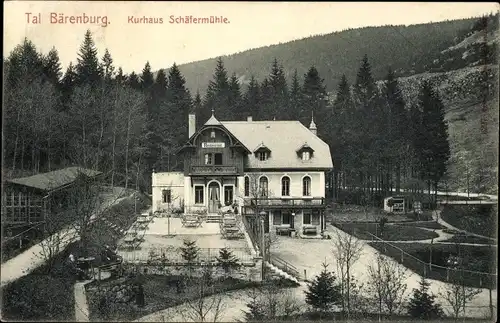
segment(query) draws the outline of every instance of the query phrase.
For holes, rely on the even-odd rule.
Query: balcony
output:
[[[325,207],[325,198],[320,197],[316,197],[292,198],[263,197],[259,198],[253,198],[245,199],[244,205],[248,207],[256,207],[254,206],[273,208],[277,209],[282,208],[320,208]]]
[[[237,167],[235,166],[210,165],[205,165],[203,166],[191,166],[190,171],[190,175],[236,175],[237,173]]]

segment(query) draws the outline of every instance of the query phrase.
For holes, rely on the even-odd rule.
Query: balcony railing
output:
[[[209,165],[206,165],[202,166],[191,166],[190,170],[190,174],[193,175],[233,175],[237,174],[237,167],[235,166],[210,165]]]
[[[308,198],[288,198],[264,197],[259,198],[253,198],[245,199],[244,206],[257,206],[261,207],[263,206],[280,208],[278,207],[287,207],[285,208],[294,207],[301,207],[299,208],[308,207],[325,207],[325,199],[320,197]]]

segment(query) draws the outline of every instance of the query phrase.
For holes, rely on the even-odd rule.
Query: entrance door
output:
[[[217,213],[219,209],[220,197],[220,187],[218,183],[213,182],[209,184],[208,192],[209,191],[208,212],[211,213]]]

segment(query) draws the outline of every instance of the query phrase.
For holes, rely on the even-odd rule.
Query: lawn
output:
[[[432,212],[424,210],[424,212],[418,218],[411,212],[404,214],[399,214],[387,215],[381,208],[373,207],[367,207],[365,211],[364,206],[344,204],[335,204],[331,211],[331,215],[327,218],[334,222],[350,222],[377,223],[382,217],[386,217],[388,221],[396,223],[405,222],[423,221],[432,220]]]
[[[407,226],[424,228],[440,230],[443,229],[447,228],[440,224],[435,221],[427,221],[423,222],[414,222],[398,223],[394,225],[403,226]]]
[[[335,226],[344,231],[355,236],[360,239],[365,240],[374,240],[375,238],[368,233],[370,233],[388,241],[399,241],[422,240],[435,238],[439,236],[437,233],[412,226],[405,226],[385,224],[382,234],[378,223],[336,223]]]
[[[452,238],[442,241],[443,242],[464,243],[479,244],[486,244],[495,245],[497,244],[495,240],[466,234],[456,234],[458,235],[454,235]]]
[[[309,311],[293,317],[293,321],[312,322],[330,322],[334,321],[341,322],[350,322],[355,323],[363,322],[361,323],[376,322],[387,322],[410,323],[422,323],[426,322],[441,323],[447,323],[456,322],[455,318],[449,318],[433,319],[432,321],[426,320],[413,319],[404,315],[395,315],[391,316],[383,314],[379,321],[379,315],[376,313],[350,313],[350,319],[343,318],[341,312],[329,313],[323,314],[321,319],[318,313]],[[491,322],[491,320],[484,319],[460,318],[460,321],[463,321],[473,323],[484,323]],[[292,319],[288,319],[287,321],[292,321]]]
[[[35,274],[29,274],[14,281],[1,288],[2,300],[2,315],[4,320],[17,321],[55,321],[70,322],[75,320],[74,303],[74,292],[73,288],[74,280],[71,278],[65,277]]]
[[[129,277],[103,283],[100,284],[94,283],[87,285],[87,297],[89,305],[90,317],[90,321],[117,321],[128,322],[158,311],[178,305],[190,299],[195,299],[200,295],[198,279],[188,280],[181,292],[178,287],[183,277],[179,276],[153,275],[141,275],[134,277]],[[109,290],[116,286],[123,285],[133,285],[135,284],[142,284],[144,291],[145,306],[141,308],[135,304],[135,297],[128,302],[110,302],[107,306],[103,307],[100,303],[101,295],[98,290]],[[215,279],[213,285],[213,290],[205,296],[256,286],[257,283],[230,278],[225,278]]]
[[[442,219],[448,223],[462,230],[494,238],[496,237],[497,219],[497,205],[445,205],[441,213]]]
[[[368,244],[382,253],[391,257],[400,263],[402,262],[404,266],[421,275],[425,275],[429,278],[445,282],[447,277],[447,272],[446,268],[440,268],[448,266],[447,261],[450,256],[457,256],[462,257],[465,270],[485,273],[490,272],[495,272],[494,259],[495,261],[496,246],[490,247],[446,244],[408,243],[399,243],[396,245],[374,242],[369,242]],[[464,278],[465,284],[472,287],[481,287],[494,286],[495,282],[491,280],[492,276],[485,274],[464,272]],[[450,279],[461,273],[450,269],[448,273]],[[431,261],[431,250],[432,252],[432,271],[429,270],[429,261]],[[402,250],[412,256],[402,255]]]

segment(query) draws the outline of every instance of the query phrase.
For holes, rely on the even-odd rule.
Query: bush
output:
[[[69,279],[44,275],[29,274],[29,275],[22,277],[2,288],[2,312],[4,319],[14,320],[75,321],[74,310],[74,292],[73,281]]]

